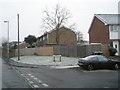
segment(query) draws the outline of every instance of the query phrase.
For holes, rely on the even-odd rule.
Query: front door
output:
[[[117,51],[118,52],[114,55],[119,55],[119,41],[113,41],[113,46]]]

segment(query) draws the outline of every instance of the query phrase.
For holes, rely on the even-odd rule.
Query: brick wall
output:
[[[75,32],[74,32],[69,29],[65,28],[61,28],[59,31],[59,36],[60,40],[59,38],[59,44],[64,45],[76,45],[77,44],[77,40]],[[51,44],[56,44],[56,31],[55,30],[53,31],[52,32],[48,34],[48,43]]]
[[[89,39],[90,43],[96,43],[109,44],[109,26],[105,25],[103,22],[98,19],[99,18],[94,17],[94,18],[89,31]]]
[[[103,55],[109,57],[109,45],[107,44],[102,44],[102,49]]]

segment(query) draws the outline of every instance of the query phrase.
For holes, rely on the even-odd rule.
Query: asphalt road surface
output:
[[[2,88],[31,88],[27,82],[22,78],[24,77],[22,77],[18,74],[14,68],[15,67],[13,67],[9,65],[3,60],[0,58],[0,62],[1,60],[2,62],[1,66],[2,64],[2,81],[1,79],[2,83]]]
[[[23,68],[17,67],[16,70],[20,73],[23,78],[26,78],[27,82],[31,84],[30,85],[34,88],[118,88],[118,71],[110,70],[99,70],[91,71],[87,71],[81,68],[64,69],[59,69],[47,67],[41,66],[41,68]]]
[[[0,56],[0,90],[2,89],[2,60]],[[0,55],[1,55],[1,54],[0,53]]]
[[[46,66],[42,66],[39,68],[32,68],[16,67],[12,67],[10,66],[5,62],[3,60],[2,65],[3,63],[2,68],[2,87],[5,88],[118,88],[118,71],[116,70],[100,70],[88,71],[81,68],[77,68],[65,69],[62,68],[62,69]]]

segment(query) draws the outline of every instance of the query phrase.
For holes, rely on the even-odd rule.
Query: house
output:
[[[9,47],[13,49],[17,49],[18,47],[18,41],[14,41],[9,43]],[[28,43],[23,42],[19,42],[19,47],[20,49],[28,47]]]
[[[120,55],[120,24],[119,20],[120,18],[120,14],[95,14],[89,30],[88,32],[89,34],[89,42],[92,43],[97,43],[106,44],[115,48],[116,48],[117,52],[116,55]]]
[[[9,43],[9,48],[16,49],[18,45],[18,41],[13,41]],[[22,42],[19,42],[20,45]]]
[[[89,45],[89,41],[83,40],[81,40],[81,41],[76,44],[78,45]]]
[[[37,42],[37,46],[40,47],[38,46],[49,45],[56,45],[57,43],[56,44],[56,39],[59,35],[59,45],[77,45],[77,40],[75,32],[70,29],[65,27],[61,27],[59,31],[59,32],[58,36],[56,30],[52,30],[43,34],[42,36],[38,37]]]
[[[20,49],[25,48],[27,48],[29,44],[24,42],[22,42],[19,46]]]

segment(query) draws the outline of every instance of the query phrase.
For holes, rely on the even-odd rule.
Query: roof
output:
[[[63,26],[59,28],[61,29],[59,30],[66,29],[64,30],[69,30],[73,32],[75,32],[69,28],[68,28],[64,26]],[[46,33],[50,33],[56,30],[54,29],[48,32]]]
[[[95,16],[103,22],[108,25],[113,24],[120,24],[120,14],[95,14]]]
[[[39,37],[37,38],[39,39],[44,36],[47,35],[47,34],[52,32],[56,30],[54,29],[52,30],[51,30],[47,32],[47,31],[42,35]],[[76,33],[74,31],[69,28],[68,28],[64,26],[63,25],[60,29],[60,30],[64,29],[67,30],[71,30],[69,31]]]

